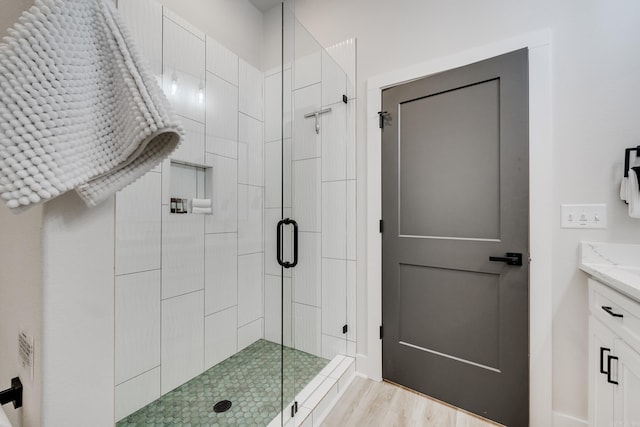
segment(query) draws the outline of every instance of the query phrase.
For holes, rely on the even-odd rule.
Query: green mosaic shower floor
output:
[[[284,401],[287,405],[321,370],[329,361],[301,351],[286,347],[282,350],[280,345],[264,340],[259,340],[235,355],[227,359],[200,375],[117,423],[117,427],[140,426],[266,426],[281,411],[281,351],[284,351]],[[226,412],[216,414],[213,410],[213,405],[220,400],[230,400],[233,406]]]

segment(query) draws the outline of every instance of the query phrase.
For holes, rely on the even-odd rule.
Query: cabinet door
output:
[[[618,381],[619,385],[615,386],[615,390],[614,401],[615,403],[614,426],[640,426],[640,355],[620,339],[616,339],[616,353],[619,358],[618,362],[617,371]]]
[[[608,356],[613,356],[615,341],[615,336],[610,330],[599,321],[592,316],[589,316],[589,426],[594,427],[611,426],[614,419],[614,385],[608,382],[608,378],[606,373],[608,368],[607,364]]]

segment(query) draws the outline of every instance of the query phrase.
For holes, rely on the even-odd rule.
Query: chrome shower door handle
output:
[[[296,266],[298,262],[298,225],[296,221],[289,218],[287,218],[278,222],[277,229],[277,260],[280,265],[284,268],[292,268]],[[284,225],[293,225],[294,229],[293,254],[293,262],[284,261],[282,257],[282,230]]]

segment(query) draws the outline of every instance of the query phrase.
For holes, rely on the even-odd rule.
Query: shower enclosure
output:
[[[293,0],[286,1],[264,12],[263,63],[256,67],[155,0],[120,0],[117,5],[185,128],[185,142],[165,163],[116,196],[116,420],[120,426],[165,423],[204,425],[280,425],[303,422],[312,409],[311,396],[333,369],[355,355],[355,90],[346,73],[296,19]],[[355,46],[349,41],[333,48],[333,56],[346,63],[355,64]]]

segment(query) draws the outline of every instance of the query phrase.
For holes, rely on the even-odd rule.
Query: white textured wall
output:
[[[553,231],[553,304],[553,410],[583,419],[587,418],[587,305],[586,276],[577,270],[578,242],[582,240],[632,242],[640,241],[640,223],[627,217],[624,204],[617,198],[617,186],[622,172],[623,148],[639,145],[640,139],[637,122],[640,115],[640,78],[637,71],[640,67],[640,28],[637,24],[640,4],[632,0],[611,1],[565,1],[561,2],[528,0],[475,2],[470,0],[447,2],[404,0],[393,2],[378,0],[324,1],[296,0],[296,12],[301,22],[326,46],[353,36],[358,38],[358,97],[363,99],[367,79],[379,74],[543,28],[552,29],[552,59],[554,163],[548,169],[554,175],[555,190],[547,199],[558,211],[558,221]],[[608,203],[609,229],[597,231],[559,229],[559,207],[560,203]],[[361,108],[358,114],[358,207],[365,207],[365,110]],[[358,319],[366,319],[366,294],[359,292]],[[358,223],[364,226],[366,218],[364,210],[358,208]],[[361,255],[365,249],[366,242],[361,237],[358,248]],[[363,263],[359,267],[359,278],[364,278]],[[364,291],[364,282],[360,279],[359,290]],[[359,340],[358,349],[365,348]]]
[[[0,270],[0,389],[9,388],[11,378],[19,376],[24,384],[23,409],[14,410],[11,404],[3,407],[12,423],[17,427],[40,426],[42,375],[42,273],[41,264],[42,260],[41,241],[42,206],[35,207],[20,215],[13,214],[3,204],[0,208]],[[27,370],[23,370],[18,360],[18,348],[17,335],[22,331],[33,337],[35,342],[35,367],[33,381]]]
[[[42,207],[36,207],[21,215],[15,215],[5,208],[4,203],[0,207],[0,281],[0,391],[8,388],[12,377],[20,376],[24,385],[23,409],[15,410],[10,404],[3,407],[13,425],[17,427],[39,426],[41,418],[42,356],[42,294],[41,263],[42,257],[40,245],[42,214]],[[20,331],[24,331],[35,338],[35,373],[33,382],[18,362],[18,349],[17,336]],[[34,3],[30,0],[0,0],[0,37],[7,36],[7,30],[24,10]]]
[[[262,69],[262,24],[263,14],[247,0],[160,0],[161,3],[218,41],[257,68]]]
[[[114,396],[113,392],[114,372],[114,241],[114,202],[112,197],[95,208],[89,209],[73,191],[48,202],[44,207],[42,243],[43,269],[43,371],[42,426],[84,427],[88,425],[99,427],[113,426]]]

